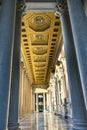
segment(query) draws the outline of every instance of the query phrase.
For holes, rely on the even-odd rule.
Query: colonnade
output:
[[[42,96],[42,100],[43,101],[39,102],[39,94],[41,93],[34,93],[33,96],[33,102],[32,100],[33,104],[33,111],[36,112],[34,111],[39,112],[39,105],[43,106],[42,110],[43,109],[42,111],[45,112],[47,108],[47,93],[44,93],[43,90],[41,94]]]
[[[21,24],[21,20],[22,12],[24,8],[24,1],[22,0],[3,0],[0,7],[0,105],[0,130],[17,130],[19,126],[18,121],[18,110],[20,115],[21,116],[27,113],[32,111],[32,87],[31,89],[29,78],[23,63],[20,64],[20,44]],[[72,103],[73,119],[73,129],[78,130],[80,129],[85,130],[87,129],[87,81],[86,77],[87,71],[87,18],[83,7],[82,0],[70,0],[64,1],[58,0],[57,11],[58,17],[60,17],[62,26],[62,30],[64,43],[64,47],[66,59],[67,69],[68,75],[69,87],[71,98]],[[55,78],[55,83],[56,87],[59,86],[56,90],[58,91],[59,96],[60,98],[59,88],[61,83],[63,83],[62,86],[64,87],[62,91],[66,91],[64,80],[64,76],[63,74],[61,79],[62,81],[58,80],[58,82]],[[49,108],[50,112],[52,110],[51,105],[52,107],[52,94],[50,89],[48,89],[47,103],[50,103]],[[45,101],[46,96],[44,95],[43,94],[44,104],[44,112],[46,109],[46,99]],[[36,100],[36,109],[38,112],[38,95],[37,93]],[[55,90],[55,95],[57,108],[60,101],[58,103],[57,94]],[[64,99],[65,98],[67,97],[67,90],[65,93]],[[19,96],[19,87],[20,85],[20,99]],[[21,81],[19,86],[19,79]],[[21,68],[21,71],[19,71],[19,68]],[[18,104],[20,104],[19,107],[18,109]],[[35,99],[33,97],[34,101],[35,103]]]
[[[30,80],[28,74],[27,69],[24,64],[23,61],[22,61],[20,65],[20,91],[19,96],[20,94],[19,99],[19,115],[20,117],[24,115],[25,114],[33,112],[32,111],[32,87],[30,83]]]
[[[50,79],[50,82],[48,90],[48,97],[49,101],[48,106],[50,112],[54,112],[57,115],[63,116],[63,117],[67,118],[71,117],[69,118],[72,118],[72,113],[71,100],[69,90],[68,79],[66,67],[66,59],[64,54],[62,54],[62,52],[64,53],[64,50],[62,50],[59,56],[57,65],[56,66],[54,75],[53,73]]]

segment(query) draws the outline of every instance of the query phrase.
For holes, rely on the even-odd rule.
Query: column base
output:
[[[87,122],[75,121],[74,119],[73,125],[73,129],[76,130],[87,130]]]
[[[8,126],[8,130],[21,130],[19,127],[19,123],[15,124],[16,123],[9,123]]]

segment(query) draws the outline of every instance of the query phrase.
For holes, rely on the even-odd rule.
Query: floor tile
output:
[[[34,114],[30,114],[26,115],[22,118],[21,119],[19,122],[20,124],[20,128],[23,130],[70,130],[72,126],[71,123],[67,123],[65,120],[60,118],[61,117],[56,116],[52,113],[32,113]]]

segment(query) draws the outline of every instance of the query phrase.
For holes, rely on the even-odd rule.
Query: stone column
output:
[[[25,115],[27,112],[27,72],[25,70],[25,87],[24,85],[25,89],[24,92],[25,90],[25,98],[24,96],[25,104]]]
[[[49,96],[49,93],[47,91],[47,112],[49,109],[49,98],[48,100]]]
[[[29,91],[28,80],[28,73],[26,76],[27,81],[26,86],[26,113],[30,112],[28,110],[29,106],[29,102],[28,95]],[[30,94],[30,96],[31,96],[31,95]]]
[[[44,108],[44,113],[46,110],[45,104],[46,106],[45,99],[45,93],[43,93],[43,102],[44,106],[43,104]]]
[[[31,94],[31,98],[30,99],[31,112],[32,112],[32,103],[33,101],[32,101],[32,87],[31,84],[30,84],[30,94]],[[34,94],[34,100],[35,100],[35,94]],[[35,105],[35,102],[34,102],[34,105]],[[30,82],[29,82],[30,83]]]
[[[6,130],[8,119],[8,113],[9,107],[10,95],[11,79],[12,65],[13,51],[14,41],[13,43],[14,39],[14,28],[15,18],[16,4],[16,0],[3,0],[2,3],[0,10],[0,130]]]
[[[19,101],[20,103],[19,106],[20,104],[19,109],[19,115],[22,116],[22,112],[23,102],[23,78],[24,80],[23,75],[23,62],[21,62],[20,67],[20,88],[19,92],[20,90],[19,95]]]
[[[38,112],[38,93],[36,93],[36,112]]]
[[[37,112],[35,115],[36,129],[37,130],[39,129],[39,116]]]
[[[32,109],[34,113],[35,111],[35,91],[33,87],[32,96],[33,100],[32,101]]]
[[[57,77],[55,77],[55,92],[56,104],[56,114],[58,114],[58,97],[59,99],[58,94],[58,86],[57,81]]]
[[[61,114],[61,98],[60,93],[61,93],[60,89],[61,85],[61,80],[58,80],[58,114]]]
[[[21,107],[20,105],[21,109],[21,113],[23,116],[23,102],[24,104],[23,100],[24,90],[24,71],[23,66],[24,68],[24,63],[22,61],[22,69],[21,82],[21,90],[22,88],[21,92],[22,90],[21,95]]]
[[[61,71],[61,78],[63,89],[64,94],[64,98],[66,98],[67,94],[67,93],[66,90],[67,92],[66,85],[65,81],[66,83],[65,78],[64,67],[62,62],[61,61],[62,66]]]
[[[64,3],[58,3],[58,8],[60,12],[61,10],[61,14],[62,12],[60,19],[61,17],[62,28],[64,43],[66,59],[68,75],[69,83],[70,90],[72,103],[73,115],[73,128],[76,130],[80,130],[78,129],[85,130],[87,129],[87,113],[84,100],[82,89],[79,73],[77,62],[75,51],[73,38],[72,33],[70,21],[68,13],[67,6],[66,2],[64,0]]]
[[[48,90],[48,112],[50,112],[51,108],[50,96],[50,90]]]
[[[21,45],[20,47],[21,37],[21,19],[22,11],[21,6],[22,8],[23,1],[19,1],[19,0],[17,2],[16,12],[16,16],[15,29],[15,35],[14,44],[13,59],[12,73],[11,86],[10,102],[9,111],[8,127],[8,130],[17,130],[18,128],[18,113],[19,97],[19,87],[20,71],[20,53]]]
[[[47,110],[47,91],[45,94],[45,110]]]
[[[85,14],[84,8],[82,2],[82,0],[67,0],[68,4],[69,12],[71,23],[72,29],[74,40],[75,47],[76,53],[78,64],[80,74],[82,86],[83,91],[84,95],[84,96],[86,107],[87,110],[87,18]]]
[[[23,94],[23,114],[26,114],[26,68],[24,66],[24,81],[23,86],[24,84],[23,89],[24,93]]]
[[[28,112],[32,112],[32,102],[33,104],[32,98],[33,100],[32,92],[32,88],[29,78],[28,80]],[[35,100],[35,92],[34,94],[34,102]],[[35,101],[34,104],[35,106]]]
[[[33,105],[32,103],[33,107],[33,112],[35,112],[35,94],[33,92],[33,101],[32,99],[33,103],[32,101]]]
[[[53,112],[52,101],[52,93],[50,89],[49,91],[49,112]]]

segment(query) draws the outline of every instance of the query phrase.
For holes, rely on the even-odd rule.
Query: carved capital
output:
[[[17,7],[17,10],[21,12],[23,12],[25,9],[25,1],[23,0],[17,0],[17,5],[16,3]]]
[[[20,67],[23,68],[24,66],[24,62],[21,61],[20,63]]]
[[[59,17],[65,13],[67,9],[67,1],[65,0],[60,0],[57,2],[56,9],[57,7],[56,16],[58,16]]]
[[[1,4],[1,0],[0,1],[0,7],[2,3]]]

